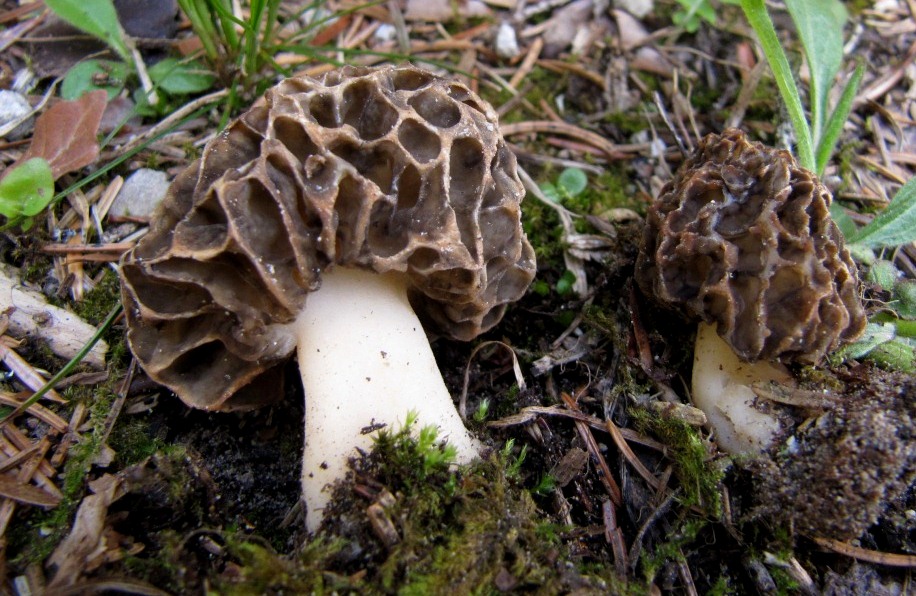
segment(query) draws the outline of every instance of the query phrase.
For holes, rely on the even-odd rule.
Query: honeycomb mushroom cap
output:
[[[830,351],[860,334],[866,322],[860,298],[856,267],[829,212],[831,194],[815,175],[799,166],[789,153],[749,141],[743,132],[733,129],[706,136],[649,209],[643,243],[637,263],[636,278],[643,291],[663,304],[683,309],[688,315],[714,325],[740,358],[746,361],[777,359],[815,364]]]
[[[371,68],[346,67],[319,78],[295,77],[283,81],[205,147],[202,157],[177,177],[153,221],[150,232],[122,259],[122,289],[132,350],[148,374],[195,407],[225,410],[252,407],[270,400],[265,387],[279,387],[276,377],[296,347],[283,330],[307,304],[307,295],[320,287],[322,270],[337,266],[405,275],[409,282],[409,297],[419,316],[439,333],[465,341],[492,327],[502,316],[508,303],[520,298],[535,275],[534,254],[521,229],[519,204],[524,195],[513,156],[500,135],[495,111],[465,86],[408,65]]]

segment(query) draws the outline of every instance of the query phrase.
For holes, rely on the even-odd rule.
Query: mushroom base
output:
[[[457,463],[468,463],[478,456],[480,444],[465,427],[440,374],[425,333],[407,298],[406,288],[401,276],[338,268],[323,274],[321,288],[309,296],[306,306],[294,324],[298,343],[298,358],[305,396],[305,439],[302,476],[303,498],[307,507],[306,523],[310,532],[318,528],[330,495],[328,485],[345,476],[349,457],[357,456],[357,449],[370,451],[374,433],[381,428],[402,423],[409,411],[417,412],[418,426],[437,425],[441,436],[457,449]]]
[[[731,454],[756,455],[769,447],[780,428],[780,423],[776,417],[755,407],[757,397],[751,387],[752,383],[769,381],[786,382],[791,380],[790,374],[782,368],[765,361],[750,363],[741,361],[727,343],[717,334],[715,325],[700,322],[696,339],[692,383],[692,398],[695,406],[704,411],[720,448]]]

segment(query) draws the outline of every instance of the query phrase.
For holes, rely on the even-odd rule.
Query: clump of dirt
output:
[[[754,460],[749,466],[756,479],[756,504],[750,515],[805,535],[845,540],[857,538],[876,521],[890,503],[900,500],[916,477],[916,402],[909,398],[916,392],[916,381],[872,367],[850,385],[851,393],[843,397],[834,408],[804,423],[792,436],[773,448],[767,456]]]

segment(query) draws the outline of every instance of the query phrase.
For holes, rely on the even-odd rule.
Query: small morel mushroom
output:
[[[465,463],[477,456],[478,443],[464,427],[440,375],[420,319],[434,332],[468,341],[498,323],[509,303],[521,297],[535,274],[534,254],[521,229],[519,205],[524,193],[516,172],[515,158],[501,138],[494,110],[466,87],[413,67],[343,68],[318,79],[299,77],[284,80],[204,148],[203,157],[177,177],[149,232],[122,261],[121,273],[130,347],[147,373],[193,407],[222,411],[260,406],[277,398],[281,368],[296,350],[306,400],[303,487],[309,529],[316,529],[328,497],[324,487],[345,474],[347,458],[372,445],[369,431],[392,424],[414,409],[422,425],[437,425]]]
[[[740,130],[731,129],[705,137],[649,209],[643,243],[637,263],[636,279],[644,292],[666,306],[679,308],[699,321],[692,384],[694,403],[705,411],[721,448],[732,453],[756,453],[767,447],[780,427],[776,418],[756,408],[752,382],[785,379],[787,374],[778,364],[792,362],[816,364],[830,351],[861,334],[866,321],[859,294],[857,270],[830,215],[831,194],[814,174],[800,167],[789,153],[749,141]]]

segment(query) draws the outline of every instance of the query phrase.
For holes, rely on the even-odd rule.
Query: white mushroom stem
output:
[[[758,398],[750,386],[754,383],[771,381],[788,382],[791,378],[784,369],[765,361],[750,363],[741,361],[730,347],[717,333],[713,325],[700,323],[696,339],[692,383],[692,398],[695,406],[703,410],[714,433],[714,437],[720,448],[733,455],[751,455],[760,453],[770,445],[780,428],[778,418],[755,407]]]
[[[468,463],[478,456],[479,444],[464,426],[441,376],[423,328],[408,301],[403,276],[383,275],[350,269],[338,268],[323,274],[321,288],[309,296],[305,308],[296,321],[297,351],[305,397],[305,440],[302,478],[303,496],[307,509],[306,521],[309,531],[317,529],[329,498],[328,485],[345,476],[348,459],[357,454],[357,448],[367,451],[372,447],[373,436],[382,424],[389,429],[402,424],[409,411],[416,411],[418,426],[434,425],[439,427],[440,436],[457,449],[457,463]]]

